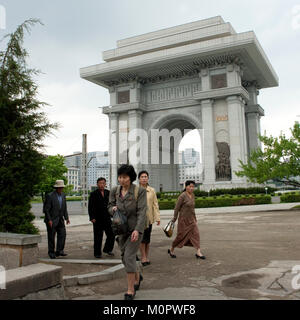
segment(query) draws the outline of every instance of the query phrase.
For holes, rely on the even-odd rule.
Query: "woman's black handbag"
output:
[[[115,236],[116,235],[120,235],[128,233],[128,227],[127,218],[125,214],[123,213],[118,209],[114,212],[112,220],[112,230]]]

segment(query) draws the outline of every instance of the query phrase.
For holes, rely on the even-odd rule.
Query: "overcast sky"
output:
[[[40,69],[43,73],[38,78],[40,98],[52,106],[45,108],[50,120],[61,124],[61,128],[55,132],[55,136],[45,139],[46,153],[67,155],[81,149],[81,134],[88,133],[88,151],[101,151],[108,150],[108,117],[100,112],[99,107],[109,105],[109,95],[107,90],[80,78],[79,68],[103,62],[102,51],[115,48],[117,40],[214,16],[221,15],[225,21],[230,22],[237,32],[254,31],[279,77],[279,87],[260,90],[259,103],[265,110],[265,117],[261,119],[262,133],[266,130],[266,134],[279,135],[281,130],[289,136],[289,129],[300,116],[300,92],[299,87],[300,65],[299,61],[300,43],[300,1],[258,0],[247,1],[229,0],[220,1],[214,0],[205,1],[199,0],[112,0],[108,1],[96,0],[67,0],[63,1],[51,0],[0,0],[0,4],[6,9],[6,30],[0,30],[0,37],[15,30],[18,25],[28,18],[39,18],[45,26],[35,25],[30,36],[26,34],[25,45],[30,54],[30,66]],[[180,147],[198,146],[195,142],[185,142]]]

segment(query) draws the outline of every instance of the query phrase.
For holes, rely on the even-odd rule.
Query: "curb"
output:
[[[122,263],[121,259],[99,259],[95,260],[89,259],[91,260],[77,259],[66,259],[56,258],[55,260],[53,259],[43,258],[39,258],[40,261],[45,262],[50,262],[51,264],[60,263],[65,263],[84,264],[93,264],[112,265],[118,265]]]
[[[100,272],[97,272],[79,275],[71,276],[63,276],[63,282],[64,286],[69,287],[67,286],[81,285],[85,285],[97,282],[101,282],[114,279],[119,277],[126,273],[123,264],[119,264],[115,266]]]

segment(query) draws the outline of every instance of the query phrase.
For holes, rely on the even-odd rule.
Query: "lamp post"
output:
[[[265,191],[267,195],[268,187],[265,187]]]

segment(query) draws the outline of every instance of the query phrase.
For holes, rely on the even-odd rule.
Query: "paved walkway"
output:
[[[196,208],[195,210],[197,217],[201,217],[203,215],[218,213],[229,213],[252,212],[275,211],[288,210],[292,208],[297,205],[300,205],[300,202],[296,203],[289,203],[267,204],[260,205],[238,206],[225,207],[205,208]],[[71,224],[66,227],[85,225],[90,224],[89,218],[87,214],[83,215],[76,214],[74,215],[70,215]],[[162,221],[170,219],[173,215],[174,210],[161,210],[160,212]],[[42,218],[36,217],[34,224],[42,231],[46,231],[45,223],[44,223]]]
[[[195,249],[188,247],[175,250],[176,259],[171,259],[167,253],[174,238],[168,239],[161,230],[172,214],[172,210],[162,212],[162,226],[153,226],[150,255],[151,265],[143,268],[144,279],[136,296],[137,300],[193,299],[197,300],[206,299],[212,300],[253,299],[278,299],[282,300],[291,299],[300,300],[299,284],[300,256],[299,244],[300,240],[300,210],[285,210],[297,204],[270,205],[201,209],[197,209],[197,217],[200,234],[201,250],[206,256],[206,260],[195,259]],[[122,299],[127,287],[125,275],[115,279],[91,284],[70,286],[65,288],[66,296],[70,299],[78,299],[117,300]],[[91,223],[83,225],[68,227],[66,246],[65,250],[68,254],[67,259],[93,260],[93,233]],[[47,258],[47,246],[46,233],[42,232],[42,241],[39,245],[40,258]],[[120,260],[120,252],[116,245],[114,251],[116,260]],[[79,223],[88,223],[86,215],[77,221]],[[93,268],[92,272],[96,272],[97,265],[91,264]],[[63,267],[72,264],[60,263]],[[253,211],[256,207],[261,211]],[[111,257],[103,257],[109,261]],[[233,212],[238,209],[243,212]]]

